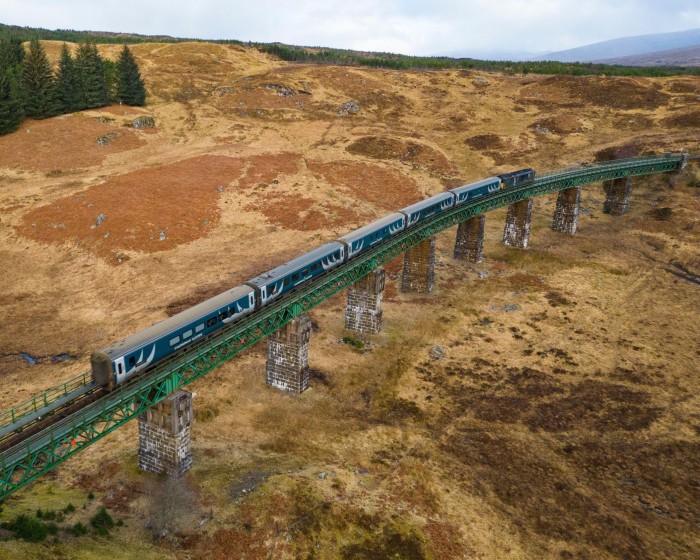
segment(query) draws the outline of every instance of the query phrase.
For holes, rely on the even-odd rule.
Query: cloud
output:
[[[84,29],[170,35],[184,37],[234,39],[383,51],[422,55],[452,52],[480,55],[491,53],[541,52],[565,49],[623,36],[672,31],[700,27],[700,3],[696,0],[538,0],[389,0],[312,0],[283,3],[278,0],[229,1],[223,0],[121,0],[117,2],[113,0],[2,0],[0,22],[51,28]]]

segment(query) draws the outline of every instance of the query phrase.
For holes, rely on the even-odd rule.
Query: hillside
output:
[[[536,58],[535,60],[550,60],[564,62],[589,62],[620,58],[630,56],[636,56],[666,50],[700,46],[700,29],[693,29],[685,31],[644,35],[614,39],[566,50],[549,53]]]
[[[616,64],[627,66],[700,66],[700,46],[682,48],[659,51],[637,55],[600,60],[595,62],[606,64]]]
[[[344,296],[335,297],[312,311],[311,389],[299,396],[284,395],[264,385],[265,345],[261,344],[194,383],[193,469],[176,491],[163,492],[163,481],[138,471],[136,421],[111,434],[3,504],[0,522],[22,513],[77,507],[60,525],[86,524],[101,504],[122,523],[109,538],[60,531],[54,544],[0,539],[0,558],[176,559],[425,559],[693,559],[700,545],[700,490],[694,465],[700,464],[699,331],[697,320],[700,224],[699,171],[692,165],[673,189],[665,176],[635,180],[629,213],[619,218],[601,213],[605,194],[600,184],[584,188],[578,234],[572,238],[550,231],[555,197],[536,199],[530,248],[521,252],[501,245],[505,209],[487,215],[484,263],[474,266],[452,259],[455,230],[437,236],[436,290],[432,295],[399,293],[400,259],[389,264],[384,299],[384,330],[361,349],[343,343]],[[7,408],[88,368],[90,350],[134,332],[380,216],[449,187],[522,167],[549,170],[612,157],[618,150],[642,154],[682,150],[700,155],[700,77],[527,76],[460,69],[408,71],[285,62],[252,47],[198,42],[136,44],[132,47],[150,93],[145,109],[116,106],[22,124],[20,130],[0,138],[0,261],[4,278],[0,295],[0,406]],[[172,512],[166,532],[158,531],[154,511]],[[99,52],[115,61],[121,45],[102,44]],[[152,117],[156,128],[129,127],[138,116]],[[62,42],[46,41],[47,54],[56,62]],[[30,366],[19,352],[44,359]]]

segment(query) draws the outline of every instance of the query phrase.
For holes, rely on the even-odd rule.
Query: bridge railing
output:
[[[51,388],[21,403],[10,409],[0,413],[0,431],[18,422],[27,416],[35,414],[48,407],[53,403],[68,396],[78,390],[92,383],[92,377],[91,372],[85,372],[61,384]]]

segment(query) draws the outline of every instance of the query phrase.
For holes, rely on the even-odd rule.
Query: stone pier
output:
[[[684,154],[682,162],[680,167],[678,171],[669,174],[669,186],[671,189],[675,189],[681,179],[685,170],[687,166],[688,158],[687,154]]]
[[[459,224],[456,239],[454,251],[454,258],[474,263],[480,263],[483,258],[483,246],[485,222],[485,215],[479,215]]]
[[[193,461],[191,447],[190,430],[193,418],[192,393],[184,390],[180,390],[138,416],[139,436],[138,465],[141,470],[158,474],[165,473],[170,476],[180,477],[191,469]]]
[[[606,198],[603,211],[604,213],[618,216],[624,214],[628,207],[631,189],[631,181],[627,176],[613,181],[609,181],[605,184],[606,194]]]
[[[419,292],[428,293],[432,291],[434,286],[434,274],[435,252],[436,241],[434,236],[426,239],[406,252],[404,258],[404,264],[402,276],[401,289],[404,292]]]
[[[556,203],[556,207],[552,225],[552,230],[572,235],[576,233],[580,209],[581,187],[573,187],[559,192]]]
[[[521,248],[526,248],[529,242],[533,202],[531,198],[516,203],[508,207],[503,237],[503,243],[509,246]]]
[[[348,294],[345,318],[345,328],[363,334],[377,334],[382,328],[382,299],[385,282],[385,270],[380,268],[375,270],[348,288]]]
[[[268,336],[267,343],[266,381],[268,385],[287,392],[300,393],[307,389],[309,384],[308,347],[311,331],[311,321],[308,316],[300,316]]]

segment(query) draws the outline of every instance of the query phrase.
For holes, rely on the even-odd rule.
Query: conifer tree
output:
[[[144,83],[141,78],[138,66],[128,46],[124,45],[117,63],[117,99],[125,104],[135,106],[143,106],[145,103],[146,93]]]
[[[17,88],[12,86],[11,73],[9,70],[4,73],[0,73],[0,135],[9,133],[17,129],[23,117],[20,102],[17,95]]]
[[[79,45],[76,54],[75,62],[80,88],[80,109],[100,107],[108,104],[108,96],[104,72],[104,66],[103,61],[98,52],[96,44],[88,39]]]
[[[60,54],[57,82],[57,91],[64,112],[72,112],[80,110],[81,106],[80,84],[78,78],[75,62],[66,44],[64,43]]]
[[[4,38],[0,40],[0,74],[4,74],[9,69],[16,71],[18,76],[20,65],[25,57],[25,52],[21,41],[16,38]]]
[[[60,102],[57,95],[55,80],[51,65],[40,42],[36,39],[30,42],[29,51],[23,62],[20,81],[23,93],[24,107],[26,116],[39,119],[54,116],[60,113]]]

